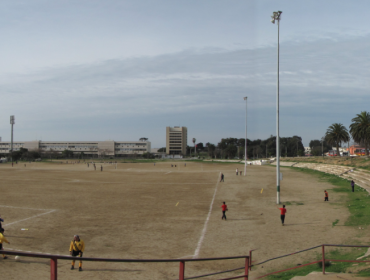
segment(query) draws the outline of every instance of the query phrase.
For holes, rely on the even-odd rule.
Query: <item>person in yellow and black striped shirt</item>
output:
[[[71,256],[77,257],[76,256],[82,257],[85,247],[84,241],[80,239],[78,235],[75,235],[74,238],[73,242],[72,240],[69,249]],[[82,261],[80,261],[79,264],[79,271],[82,271]],[[75,261],[74,259],[72,262],[71,270],[73,270],[74,269]]]
[[[0,250],[2,250],[3,249],[2,244],[4,242],[8,243],[9,244],[11,243],[4,237],[3,232],[4,234],[4,229],[2,228],[0,228]],[[3,253],[3,259],[7,259],[7,258]]]

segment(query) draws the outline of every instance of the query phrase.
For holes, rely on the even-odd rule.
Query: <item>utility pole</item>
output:
[[[245,128],[245,159],[244,172],[244,176],[246,176],[247,164],[247,97],[244,97],[244,99],[246,102],[246,111]]]
[[[12,115],[10,116],[11,132],[11,151],[10,149],[11,157],[11,162],[13,162],[13,126],[15,123],[15,119],[14,115]]]
[[[277,56],[277,92],[276,113],[276,133],[277,131],[276,140],[276,169],[277,191],[277,204],[280,204],[280,154],[279,123],[279,51],[280,53],[279,46],[279,23],[281,18],[280,17],[282,13],[282,11],[276,11],[278,12],[273,12],[272,19],[271,21],[274,25],[276,20],[277,22],[278,29]]]

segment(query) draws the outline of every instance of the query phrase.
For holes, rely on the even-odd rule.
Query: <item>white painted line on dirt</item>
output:
[[[172,171],[165,173],[164,175],[171,173]]]
[[[207,229],[207,227],[212,211],[213,205],[217,191],[219,182],[219,177],[217,177],[217,181],[214,193],[210,206],[208,214],[202,231],[200,238],[198,242],[197,247],[194,253],[193,258],[194,259],[198,257],[199,255],[200,249],[202,245]]]
[[[52,210],[54,209],[46,209],[32,208],[22,207],[8,206],[4,205],[0,205],[0,207],[15,208],[23,209],[34,210],[47,211]]]
[[[55,210],[51,210],[51,211],[40,214],[24,219],[10,223],[6,224],[3,225],[6,226],[7,226],[17,223],[28,220],[34,218],[44,215],[57,211]]]

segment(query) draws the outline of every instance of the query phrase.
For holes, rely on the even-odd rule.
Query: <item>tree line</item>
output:
[[[205,145],[202,143],[197,143],[196,148],[197,154],[202,153],[207,153],[210,158],[229,159],[238,158],[243,159],[245,154],[245,138],[224,138],[217,144],[213,144],[208,141]],[[250,159],[256,159],[276,156],[276,137],[272,135],[267,139],[265,140],[258,139],[254,140],[247,139],[247,157]],[[294,136],[292,137],[280,137],[280,152],[281,156],[293,157],[294,156],[304,156],[304,147],[302,143],[302,138],[299,136]],[[187,146],[187,155],[190,155],[194,153],[194,147]]]
[[[335,146],[337,151],[337,155],[339,155],[339,148],[343,142],[349,142],[351,137],[357,143],[365,148],[366,155],[369,155],[368,147],[370,142],[370,112],[363,111],[351,120],[352,122],[349,127],[349,131],[342,123],[335,123],[329,126],[326,132],[325,137],[325,141],[330,145]]]

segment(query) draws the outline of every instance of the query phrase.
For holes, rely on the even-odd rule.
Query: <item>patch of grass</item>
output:
[[[314,271],[322,271],[322,262],[288,271],[268,276],[268,279],[273,280],[277,279],[282,280],[288,280],[296,276],[305,276]],[[363,255],[367,249],[358,250],[357,248],[351,249],[344,249],[340,248],[327,252],[325,256],[327,259],[344,260],[354,260],[358,257]],[[353,265],[353,263],[339,262],[333,262],[327,263],[326,262],[325,269],[326,272],[330,272],[341,273],[346,272],[347,269]],[[321,259],[321,254],[317,254],[316,258],[312,261],[316,260],[317,261]],[[370,268],[368,271],[370,272]]]
[[[329,183],[336,187],[328,191],[331,191],[339,193],[343,193],[347,195],[345,206],[348,207],[350,214],[351,214],[347,220],[344,225],[347,226],[366,226],[370,225],[370,201],[368,192],[362,188],[355,186],[355,192],[352,192],[350,184],[350,181],[342,178],[335,175],[324,173],[319,171],[302,168],[291,167],[292,169],[316,176],[321,180]]]
[[[332,224],[332,227],[334,227],[339,221],[337,218]]]
[[[334,175],[328,174],[318,171],[304,168],[286,167],[318,177],[320,181],[328,182],[335,187],[327,191],[330,191],[346,194],[346,200],[341,204],[349,208],[350,215],[345,224],[345,226],[365,226],[370,225],[370,205],[369,194],[363,189],[356,186],[355,188],[355,192],[352,192],[349,180],[344,179]],[[364,255],[366,248],[357,249],[359,248],[348,249],[344,248],[340,248],[326,253],[326,259],[347,260],[354,260],[358,257]],[[296,276],[305,276],[314,271],[321,271],[321,263],[316,264],[269,276],[268,279],[288,280]],[[338,273],[345,272],[354,264],[352,263],[338,262],[332,262],[330,266],[326,266],[326,272],[334,272]],[[370,267],[358,272],[358,276],[370,276]],[[340,221],[337,219],[332,224],[333,227]],[[316,260],[321,260],[321,255],[317,254]],[[291,205],[296,202],[289,202]],[[294,266],[293,264],[288,267]]]
[[[288,206],[293,205],[304,205],[304,203],[302,202],[291,201],[287,201],[283,203],[281,203]]]

